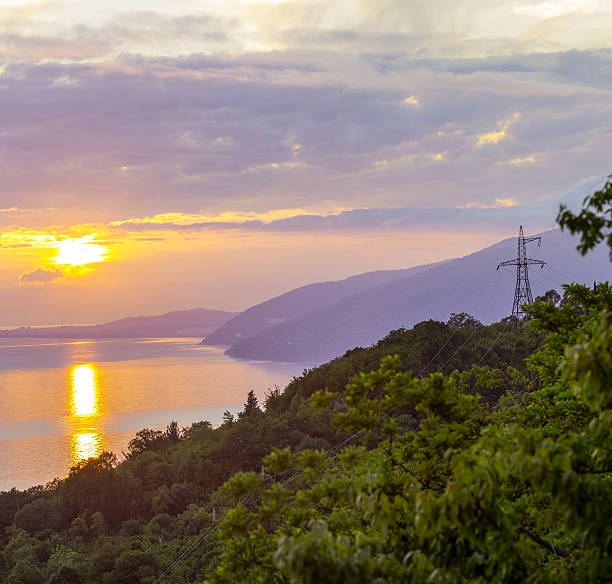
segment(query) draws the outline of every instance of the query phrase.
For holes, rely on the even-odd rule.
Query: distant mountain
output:
[[[44,327],[36,328],[25,327],[8,330],[0,330],[0,338],[13,337],[48,338],[136,338],[182,336],[202,336],[215,329],[237,314],[235,313],[197,308],[197,309],[170,312],[164,315],[150,316],[129,317],[103,324],[93,325]]]
[[[517,252],[517,238],[511,238],[467,256],[451,260],[427,270],[416,271],[406,277],[371,287],[342,299],[334,304],[303,314],[236,343],[227,350],[227,354],[234,357],[266,360],[323,362],[342,354],[351,347],[370,345],[394,329],[411,326],[418,322],[429,318],[447,320],[451,313],[467,312],[486,324],[499,320],[511,313],[516,275],[515,270],[495,269],[500,262],[515,257]],[[542,247],[533,243],[528,245],[529,256],[548,262],[548,267],[531,269],[529,273],[534,297],[552,288],[561,290],[561,284],[574,281],[591,284],[595,280],[608,280],[612,272],[607,250],[604,245],[582,258],[575,249],[578,240],[558,229],[542,233]]]
[[[399,270],[379,270],[358,275],[339,281],[331,281],[306,285],[251,307],[228,321],[206,337],[201,344],[209,345],[230,345],[246,338],[251,337],[286,321],[333,305],[342,299],[367,289],[431,269],[440,263],[436,263]]]

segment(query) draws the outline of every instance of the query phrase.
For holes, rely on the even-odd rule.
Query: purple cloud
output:
[[[269,221],[255,219],[243,221],[188,221],[188,217],[182,217],[180,222],[171,220],[128,221],[109,226],[118,231],[131,233],[162,231],[185,233],[210,230],[215,231],[240,230],[248,232],[279,232],[294,233],[346,231],[409,231],[433,229],[466,230],[472,231],[497,229],[510,232],[522,223],[528,223],[531,230],[549,229],[558,211],[561,202],[575,209],[580,208],[583,199],[603,185],[605,179],[601,177],[588,180],[563,193],[534,203],[519,204],[511,200],[499,200],[496,206],[490,208],[476,207],[459,208],[439,207],[434,208],[416,207],[355,209],[334,214],[301,214]]]
[[[602,50],[480,59],[423,59],[400,53],[358,55],[333,52],[293,51],[235,56],[143,57],[128,56],[101,64],[74,63],[8,64],[0,78],[0,145],[5,161],[0,172],[0,207],[23,206],[78,206],[108,219],[173,211],[194,212],[216,208],[260,211],[288,207],[321,206],[378,208],[429,207],[453,208],[470,203],[492,205],[497,198],[513,198],[525,204],[561,191],[589,176],[607,174],[611,144],[612,108],[609,91],[612,51]],[[478,135],[492,132],[519,111],[520,116],[501,141],[477,147]],[[418,97],[418,108],[404,101],[409,95]]]
[[[39,268],[35,270],[24,272],[19,279],[22,284],[35,283],[49,283],[57,279],[65,277],[59,269],[53,270],[43,268]]]

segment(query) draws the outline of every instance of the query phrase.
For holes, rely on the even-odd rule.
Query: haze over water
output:
[[[219,423],[225,410],[239,412],[250,388],[263,400],[266,389],[279,385],[282,389],[292,377],[302,372],[304,364],[246,362],[232,359],[224,355],[222,349],[198,346],[199,339],[182,338],[178,339],[101,340],[79,341],[44,339],[0,339],[0,489],[25,488],[64,476],[77,461],[110,450],[119,455],[136,432],[144,427],[164,428],[172,419],[184,426],[202,420]]]

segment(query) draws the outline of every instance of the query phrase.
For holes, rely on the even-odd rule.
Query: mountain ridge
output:
[[[171,311],[162,315],[142,316],[130,316],[109,322],[95,325],[65,325],[33,328],[27,327],[0,330],[0,338],[126,338],[176,336],[199,336],[217,328],[237,313],[210,309],[196,308],[184,310]]]
[[[433,268],[352,295],[331,306],[301,315],[234,344],[227,349],[226,354],[238,358],[322,362],[336,357],[357,346],[369,346],[391,330],[410,326],[428,318],[445,321],[452,312],[467,312],[485,324],[497,321],[510,314],[514,295],[515,275],[512,270],[495,270],[500,262],[516,256],[516,237],[512,237],[468,255],[450,260]],[[558,229],[544,232],[542,248],[530,246],[529,253],[550,263],[544,270],[531,270],[534,297],[552,288],[560,290],[562,283],[573,281],[588,283],[606,278],[609,273],[609,263],[606,251],[601,247],[584,259],[575,249],[576,239]],[[564,275],[557,270],[557,265],[563,265]]]
[[[368,288],[400,278],[406,274],[425,271],[444,262],[437,262],[398,270],[377,270],[351,276],[342,280],[319,282],[304,285],[255,305],[240,313],[222,325],[204,338],[201,344],[218,346],[231,345],[243,339],[251,337],[277,325],[306,313],[332,305],[343,298]]]

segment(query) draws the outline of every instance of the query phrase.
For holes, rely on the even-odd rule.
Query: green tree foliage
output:
[[[56,499],[49,497],[39,497],[18,510],[14,518],[14,523],[17,528],[32,533],[47,530],[54,530],[59,528],[61,524],[61,518]]]
[[[94,512],[91,516],[90,532],[93,537],[99,537],[104,535],[108,533],[109,528],[107,523],[102,513],[98,512]]]
[[[243,410],[240,415],[243,416],[251,416],[257,413],[261,412],[258,402],[258,400],[253,390],[249,390],[247,397],[247,400],[244,406]]]
[[[476,364],[504,371],[510,366],[526,374],[530,374],[524,359],[537,349],[543,338],[533,327],[521,326],[519,334],[513,335],[502,334],[508,327],[504,320],[486,327],[468,314],[452,314],[447,323],[431,320],[422,322],[409,329],[394,330],[372,347],[352,349],[343,356],[312,370],[304,371],[303,375],[290,383],[280,397],[284,402],[283,407],[295,409],[315,392],[322,389],[335,393],[342,393],[346,385],[353,376],[376,369],[386,355],[399,355],[399,370],[421,376],[435,370],[449,375],[456,370],[463,371]],[[504,393],[502,388],[497,395]]]
[[[562,229],[566,228],[572,233],[579,233],[582,239],[577,249],[584,255],[591,250],[600,242],[605,240],[610,248],[610,258],[612,262],[612,180],[608,180],[602,189],[585,198],[582,210],[577,214],[572,213],[565,205],[561,205],[557,220]],[[612,175],[608,178],[612,179]]]
[[[11,570],[6,580],[6,584],[43,584],[44,580],[43,572],[32,562],[24,559],[20,559]]]

